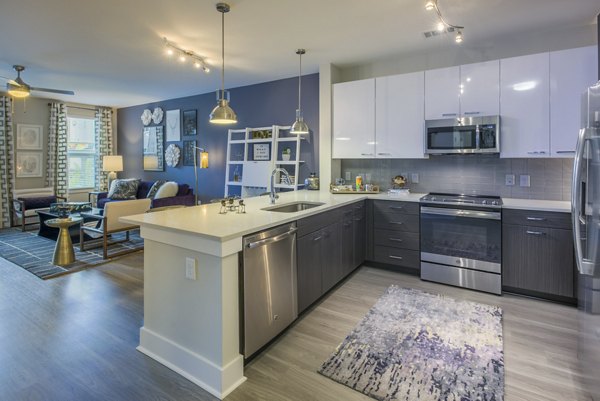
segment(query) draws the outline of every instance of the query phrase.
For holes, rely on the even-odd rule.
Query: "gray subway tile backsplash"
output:
[[[349,171],[353,179],[357,175],[371,174],[371,183],[379,185],[383,191],[391,187],[391,178],[397,175],[408,174],[408,187],[414,192],[445,192],[496,195],[515,198],[557,200],[570,200],[573,159],[546,158],[542,159],[501,159],[496,156],[471,155],[467,156],[435,156],[428,159],[346,159],[341,161],[342,177]],[[530,187],[519,187],[520,175],[530,175]],[[505,186],[505,178],[507,174],[515,174],[515,186]],[[411,174],[419,174],[419,183],[410,182]]]

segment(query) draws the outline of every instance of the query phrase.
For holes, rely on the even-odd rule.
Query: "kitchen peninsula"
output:
[[[284,213],[261,210],[270,206],[268,197],[258,197],[246,199],[246,214],[231,213],[219,214],[220,204],[211,204],[127,217],[124,221],[140,225],[145,244],[144,267],[144,325],[140,330],[140,342],[138,350],[177,372],[221,399],[225,397],[246,379],[243,374],[244,357],[240,354],[240,310],[239,267],[243,236],[367,199],[407,202],[417,202],[425,194],[411,194],[402,196],[374,195],[334,195],[323,191],[298,191],[280,194],[278,205],[293,202],[320,202],[324,205],[298,212]],[[570,212],[569,202],[530,201],[505,199],[505,204],[523,208],[561,212]]]

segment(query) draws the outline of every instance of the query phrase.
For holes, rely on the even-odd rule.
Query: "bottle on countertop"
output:
[[[357,174],[355,181],[356,191],[360,191],[362,186],[362,176],[358,175]]]

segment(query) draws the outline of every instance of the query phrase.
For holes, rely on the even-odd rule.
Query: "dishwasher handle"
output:
[[[248,243],[246,246],[247,248],[252,249],[261,246],[265,245],[282,240],[294,234],[299,229],[295,228],[291,228],[290,230],[281,234],[272,237],[257,241]]]

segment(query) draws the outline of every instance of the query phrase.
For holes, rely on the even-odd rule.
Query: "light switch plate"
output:
[[[186,257],[186,279],[192,280],[196,280],[197,279],[196,268],[196,260],[197,259],[193,258]]]
[[[505,177],[505,185],[508,186],[514,186],[515,184],[515,175],[513,174],[506,174]]]
[[[352,180],[351,176],[351,172],[350,171],[346,171],[345,174],[345,180],[348,182]]]
[[[530,187],[530,175],[520,175],[520,186],[523,187]]]
[[[411,176],[411,182],[414,183],[419,183],[419,174],[417,173],[412,173]]]

